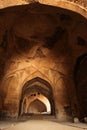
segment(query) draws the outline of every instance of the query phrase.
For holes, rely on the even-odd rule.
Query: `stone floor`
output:
[[[41,117],[41,120],[38,116],[34,117],[37,118],[35,120],[33,116],[33,118],[31,118],[27,120],[26,121],[24,117],[22,120],[16,121],[11,121],[13,120],[7,121],[0,121],[0,130],[87,130],[87,124],[85,123],[80,123],[79,121],[79,123],[63,122],[58,122],[54,117],[44,116],[46,117],[42,119]]]

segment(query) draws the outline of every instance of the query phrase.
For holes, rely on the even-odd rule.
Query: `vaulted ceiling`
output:
[[[82,1],[82,3],[76,2],[74,5],[72,1],[64,1],[60,2],[56,0],[53,2],[52,0],[48,1],[39,1],[44,4],[37,3],[32,3],[27,5],[23,5],[2,9],[0,11],[0,54],[0,112],[7,116],[12,116],[16,117],[19,113],[18,112],[20,108],[20,102],[24,100],[22,96],[22,92],[26,97],[26,93],[23,90],[25,85],[28,89],[27,93],[34,90],[37,94],[39,90],[46,98],[47,96],[53,107],[55,103],[53,111],[55,110],[56,117],[61,120],[65,120],[71,116],[75,117],[76,115],[80,118],[87,116],[86,108],[87,104],[86,96],[87,88],[86,86],[87,82],[86,74],[87,56],[87,20],[86,3],[83,8],[77,5],[84,5]],[[27,86],[32,80],[34,85]],[[51,90],[47,91],[48,87],[49,85]],[[82,83],[80,85],[79,79]],[[17,4],[12,5],[18,5]]]

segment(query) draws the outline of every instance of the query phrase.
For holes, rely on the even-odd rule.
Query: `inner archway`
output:
[[[44,114],[51,114],[51,105],[49,101],[45,96],[40,93],[41,92],[35,91],[37,92],[32,92],[34,93],[30,92],[29,95],[26,95],[23,100],[22,105],[22,109],[21,113],[28,113],[26,114],[36,113],[36,111],[37,108],[39,110],[38,106],[39,108],[40,106],[40,111],[37,112],[37,113]],[[30,106],[32,106],[30,105],[34,103],[35,100],[35,105],[34,106],[35,108],[31,108],[34,110],[31,110]],[[43,106],[44,104],[45,111],[43,111]],[[39,103],[37,102],[36,101],[39,101]],[[42,111],[41,109],[42,107]],[[32,111],[34,112],[31,112]]]
[[[47,109],[44,103],[37,99],[32,102],[30,104],[28,108],[28,113],[31,113],[40,114],[44,112],[47,112]]]
[[[38,77],[35,78],[26,82],[22,90],[21,100],[20,102],[19,115],[28,114],[28,115],[32,113],[33,114],[47,114],[54,115],[55,113],[55,108],[53,96],[52,88],[50,84],[46,81],[45,80]]]

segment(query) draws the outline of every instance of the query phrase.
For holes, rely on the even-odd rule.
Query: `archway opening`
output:
[[[28,113],[32,113],[39,114],[46,112],[47,112],[47,109],[44,103],[37,99],[32,102],[30,104],[28,108]]]
[[[75,76],[76,90],[78,98],[79,104],[80,113],[80,117],[81,119],[85,117],[87,117],[87,54],[85,54],[81,56],[77,59],[77,62],[75,68]]]
[[[36,92],[30,92],[30,94],[26,95],[23,100],[22,105],[22,113],[25,114],[25,113],[29,115],[30,113],[30,115],[33,114],[51,114],[51,105],[49,101],[44,95],[39,92],[35,91]]]
[[[53,96],[52,88],[50,84],[46,81],[38,77],[37,77],[33,79],[28,81],[29,82],[26,82],[22,90],[21,100],[20,102],[19,115],[30,115],[39,114],[54,115],[55,113],[55,108]]]

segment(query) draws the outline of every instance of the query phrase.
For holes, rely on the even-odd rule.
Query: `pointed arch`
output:
[[[20,103],[19,110],[19,115],[21,115],[22,103],[25,96],[25,95],[29,95],[30,93],[37,92],[41,93],[42,95],[48,99],[51,106],[51,114],[54,115],[55,114],[55,110],[54,99],[52,87],[47,81],[39,77],[35,77],[37,78],[34,78],[30,80],[25,83],[22,90]]]

